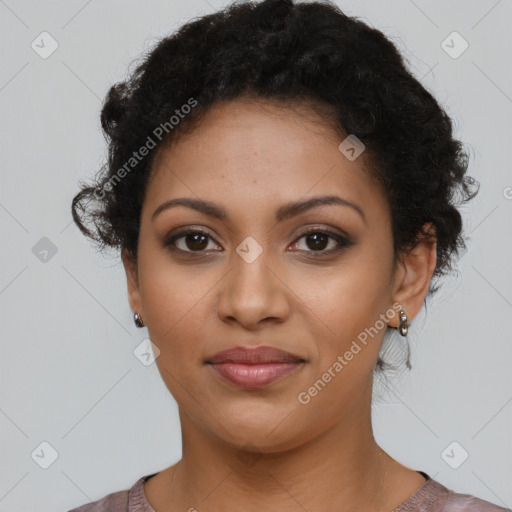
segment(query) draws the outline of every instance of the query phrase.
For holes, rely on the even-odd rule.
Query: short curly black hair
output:
[[[91,186],[81,182],[81,190],[72,201],[72,216],[79,229],[103,249],[109,247],[123,250],[136,261],[141,211],[153,161],[160,147],[193,127],[215,103],[247,96],[290,104],[297,103],[311,106],[342,133],[355,135],[366,147],[365,156],[371,160],[371,173],[382,186],[390,202],[394,255],[404,254],[426,235],[422,227],[430,221],[435,227],[437,244],[436,278],[453,269],[453,260],[459,249],[466,247],[462,229],[462,219],[457,207],[477,195],[479,184],[466,174],[469,157],[461,141],[453,139],[451,119],[430,93],[408,70],[398,49],[382,32],[343,12],[330,1],[294,4],[293,0],[267,0],[258,2],[235,3],[220,11],[189,21],[174,33],[162,39],[144,56],[128,79],[111,87],[102,108],[101,123],[108,145],[108,159]],[[438,290],[432,279],[429,294]],[[92,220],[92,232],[87,226]]]

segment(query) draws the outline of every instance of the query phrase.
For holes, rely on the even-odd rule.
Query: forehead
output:
[[[307,106],[278,104],[272,102],[243,99],[215,104],[192,131],[161,148],[154,163],[151,180],[148,186],[144,208],[152,211],[162,203],[175,197],[196,197],[222,203],[227,211],[245,212],[249,215],[262,214],[272,206],[314,195],[337,194],[356,203],[387,209],[386,199],[367,171],[368,161],[364,152],[354,160],[350,160],[340,151],[339,146],[346,136]]]

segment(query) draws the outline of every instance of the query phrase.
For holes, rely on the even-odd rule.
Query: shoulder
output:
[[[102,498],[94,502],[82,505],[69,511],[70,512],[128,512],[129,490],[122,490],[124,491],[119,491],[109,494]]]
[[[96,501],[84,504],[67,512],[129,512],[133,510],[137,510],[141,512],[154,512],[146,499],[143,489],[144,483],[157,473],[143,476],[136,481],[130,489],[113,492]]]
[[[469,494],[459,493],[447,488],[439,482],[431,479],[425,487],[429,490],[424,503],[426,507],[420,509],[426,512],[512,512],[510,508],[506,508]]]
[[[474,496],[473,495],[457,493],[453,491],[449,491],[445,507],[443,512],[511,512],[511,508],[504,508],[493,503]]]

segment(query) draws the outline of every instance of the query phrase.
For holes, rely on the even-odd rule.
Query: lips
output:
[[[267,346],[260,346],[254,348],[236,347],[219,352],[206,361],[219,376],[237,386],[248,388],[260,388],[283,378],[302,366],[305,360],[297,355]]]
[[[237,347],[218,352],[206,362],[213,364],[230,362],[233,363],[250,364],[281,363],[291,363],[302,362],[305,360],[298,356],[269,346],[260,346],[255,348]]]

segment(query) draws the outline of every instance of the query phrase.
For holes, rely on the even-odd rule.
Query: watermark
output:
[[[180,108],[175,110],[176,115],[172,115],[169,120],[164,122],[157,126],[147,138],[144,144],[136,151],[131,156],[102,187],[96,189],[94,193],[96,198],[100,200],[105,197],[105,192],[112,192],[113,188],[141,161],[147,156],[152,149],[156,147],[157,143],[156,139],[160,142],[168,134],[186,117],[199,102],[191,96],[185,105],[184,103]]]
[[[457,469],[466,461],[469,456],[469,454],[465,448],[461,444],[456,441],[452,441],[441,453],[441,458],[453,469]]]
[[[357,159],[365,150],[365,146],[363,142],[354,134],[350,134],[339,144],[338,149],[348,160],[353,161]]]
[[[149,366],[160,356],[160,351],[158,347],[148,338],[146,338],[137,345],[133,351],[134,356],[145,366]]]
[[[457,59],[466,51],[469,46],[469,44],[465,38],[457,31],[452,31],[441,43],[441,48],[453,59]]]
[[[512,198],[512,186],[508,186],[503,189],[503,196],[506,198],[504,199],[511,200]]]
[[[42,441],[31,453],[31,457],[42,469],[46,469],[50,467],[57,459],[59,455],[56,449],[47,441]]]
[[[263,456],[256,446],[249,443],[243,446],[242,449],[238,450],[236,454],[237,458],[246,466],[251,467]]]
[[[263,251],[263,249],[259,243],[252,237],[250,236],[246,238],[237,246],[236,251],[239,256],[243,258],[246,263],[251,263],[255,261]]]
[[[387,325],[387,321],[394,317],[398,313],[402,307],[399,303],[395,302],[392,307],[387,309],[385,313],[381,313],[378,320],[371,326],[366,328],[357,335],[357,340],[353,340],[349,349],[343,355],[339,355],[336,360],[308,390],[300,392],[297,397],[299,403],[306,405],[310,402],[312,398],[318,395],[334,377],[336,377],[362,349],[358,342],[366,347],[368,340],[373,338]]]
[[[55,255],[58,251],[57,246],[48,238],[44,235],[32,248],[32,252],[42,263],[46,263],[50,261]]]
[[[58,42],[54,39],[52,35],[45,31],[43,31],[33,40],[31,44],[31,48],[43,59],[47,59],[57,50],[59,46]]]

